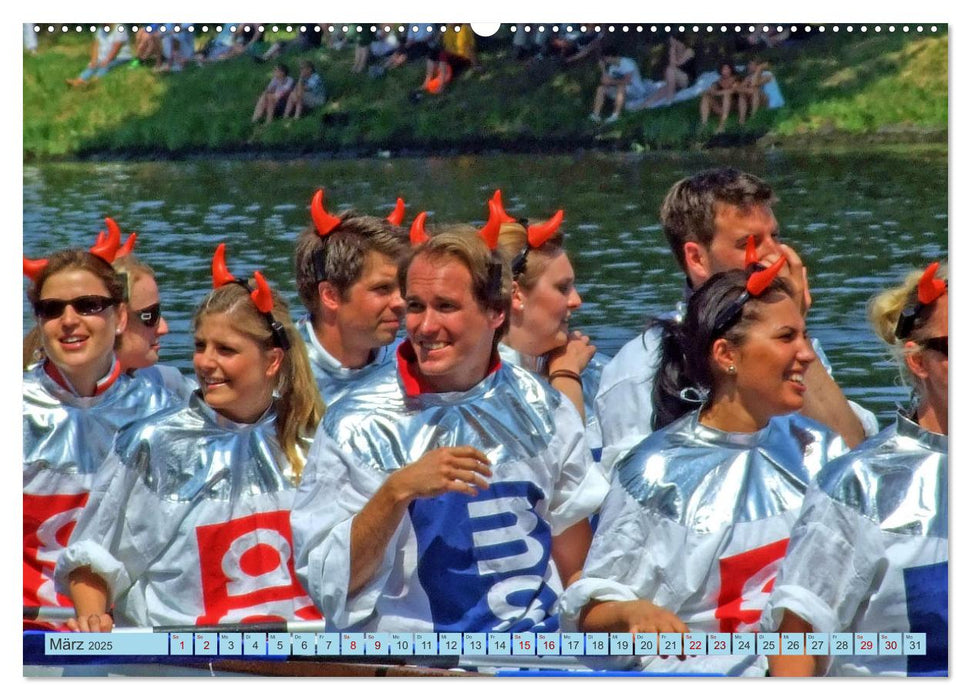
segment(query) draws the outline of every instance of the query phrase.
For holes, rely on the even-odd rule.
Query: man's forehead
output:
[[[715,233],[724,232],[732,234],[748,235],[747,231],[752,228],[769,227],[774,231],[778,226],[771,204],[767,203],[756,203],[745,205],[738,205],[716,201],[714,211]]]
[[[412,263],[408,271],[406,281],[406,295],[410,297],[421,296],[442,299],[461,299],[471,295],[472,278],[470,272],[461,261],[453,258],[430,258],[426,256],[419,256]]]

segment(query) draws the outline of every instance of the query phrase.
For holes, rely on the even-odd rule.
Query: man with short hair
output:
[[[407,246],[407,233],[386,219],[346,211],[337,216],[328,215],[323,207],[322,191],[315,195],[312,205],[313,224],[302,232],[296,244],[295,263],[297,291],[309,314],[296,324],[307,346],[312,368],[325,404],[330,405],[351,387],[393,360],[395,339],[405,307],[398,286],[397,267],[398,259]]]
[[[783,255],[788,263],[783,270],[805,315],[811,302],[805,267],[793,249],[779,241],[778,224],[772,209],[777,200],[771,187],[759,178],[732,168],[720,168],[704,171],[675,183],[667,193],[660,212],[661,223],[672,252],[686,277],[686,297],[710,277],[721,271],[746,268],[746,248],[751,237],[759,260],[767,266]],[[602,465],[609,469],[618,459],[652,432],[654,378],[660,351],[660,329],[654,326],[627,343],[604,369],[595,404],[603,435]],[[820,361],[810,365],[805,377],[807,389],[803,413],[837,431],[851,447],[878,430],[874,414],[846,399],[829,373],[829,364],[818,342],[813,338],[813,347]],[[680,317],[684,308],[682,301],[672,315]]]
[[[626,102],[637,102],[647,96],[647,89],[641,77],[637,64],[634,59],[621,56],[616,48],[608,46],[604,49],[600,64],[602,73],[600,83],[596,91],[592,113],[588,116],[593,122],[601,123],[600,113],[608,97],[614,101],[612,114],[604,121],[609,124],[618,120]]]
[[[329,409],[315,437],[291,515],[297,576],[327,620],[328,629],[363,631],[554,631],[559,623],[552,610],[563,583],[578,572],[582,559],[558,535],[597,510],[608,486],[584,442],[584,426],[573,404],[528,371],[501,362],[495,349],[508,323],[512,273],[478,235],[448,228],[417,247],[400,268],[400,282],[405,291],[407,339],[398,348],[396,365],[387,365]]]

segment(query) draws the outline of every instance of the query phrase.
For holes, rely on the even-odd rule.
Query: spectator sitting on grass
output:
[[[697,65],[695,51],[688,44],[684,34],[676,34],[669,37],[668,64],[665,69],[663,86],[654,94],[650,97],[645,106],[651,106],[661,102],[670,103],[676,92],[693,84],[697,76]]]
[[[432,51],[432,45],[435,33],[434,28],[428,24],[409,24],[405,37],[405,41],[393,52],[383,64],[384,69],[388,70],[400,67],[410,60],[428,59],[433,58]]]
[[[475,69],[479,66],[476,50],[475,36],[469,24],[449,24],[441,39],[441,47],[436,57],[433,53],[426,62],[426,74],[423,86],[431,92],[438,93],[442,92],[450,81],[458,77],[460,73],[469,68]]]
[[[164,24],[164,33],[161,43],[162,59],[156,68],[157,72],[180,72],[195,54],[194,35],[188,31],[189,23],[175,24]],[[178,26],[180,31],[175,31]]]
[[[715,133],[720,133],[724,131],[726,122],[731,110],[733,99],[737,104],[740,125],[744,124],[746,117],[747,98],[740,90],[741,84],[734,67],[729,61],[722,61],[719,66],[719,78],[701,95],[700,110],[701,122],[703,127],[707,125],[709,115],[712,111],[720,116],[719,124]]]
[[[289,75],[289,68],[281,62],[274,69],[272,78],[258,100],[252,118],[252,123],[256,123],[265,116],[265,123],[269,125],[273,118],[283,111],[287,98],[294,86],[294,80]]]
[[[604,48],[600,64],[602,73],[601,80],[596,92],[592,112],[589,117],[592,121],[601,122],[600,114],[606,98],[611,98],[614,103],[613,113],[606,119],[606,123],[612,123],[618,119],[626,100],[636,101],[644,98],[647,92],[636,63],[632,58],[620,56],[616,47],[609,46]]]
[[[128,44],[129,36],[127,30],[123,24],[116,24],[113,29],[108,25],[99,26],[92,45],[91,58],[86,67],[77,78],[67,79],[66,83],[72,87],[80,87],[88,85],[90,81],[103,77],[112,68],[128,63],[133,58]]]
[[[753,58],[747,65],[748,72],[741,81],[738,89],[741,99],[748,102],[750,116],[753,117],[761,106],[770,109],[774,109],[782,106],[784,101],[775,78],[771,72],[767,70],[769,64]]]
[[[300,118],[304,111],[324,104],[326,97],[325,87],[322,78],[316,71],[312,62],[308,60],[301,60],[300,65],[300,73],[295,87],[287,99],[286,105],[283,116],[288,117]]]
[[[141,27],[137,32],[135,36],[135,57],[141,64],[150,63],[160,63],[162,56],[162,40],[158,30],[161,25],[155,24],[148,24]]]

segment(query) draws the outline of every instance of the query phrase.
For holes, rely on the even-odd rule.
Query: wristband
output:
[[[572,370],[564,369],[560,369],[549,373],[549,380],[552,384],[552,380],[559,378],[568,378],[575,381],[582,386],[582,381],[580,375]]]

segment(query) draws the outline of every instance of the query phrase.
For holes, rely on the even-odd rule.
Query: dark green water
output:
[[[328,209],[354,208],[384,216],[400,194],[408,204],[407,224],[421,210],[429,210],[429,221],[483,221],[486,200],[500,186],[510,213],[545,218],[562,206],[566,211],[565,231],[584,304],[575,319],[609,355],[641,329],[647,316],[670,309],[682,294],[683,282],[661,233],[657,213],[663,195],[674,180],[713,165],[734,165],[768,179],[781,199],[775,209],[784,239],[797,249],[808,267],[814,303],[809,316],[811,332],[820,339],[848,396],[876,411],[883,424],[906,395],[865,319],[865,302],[875,291],[898,280],[909,269],[948,255],[948,163],[944,148],[894,150],[815,153],[771,152],[629,156],[591,153],[554,156],[503,155],[383,160],[219,161],[56,164],[24,167],[24,252],[38,258],[57,248],[92,244],[106,214],[116,218],[124,232],[139,232],[138,254],[156,269],[171,333],[163,341],[163,361],[187,369],[192,365],[188,323],[193,309],[210,287],[209,265],[216,244],[227,242],[230,269],[240,276],[259,268],[299,308],[292,278],[292,243],[309,220],[309,200],[316,187],[326,187]],[[25,307],[24,329],[32,322]]]

